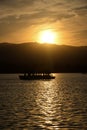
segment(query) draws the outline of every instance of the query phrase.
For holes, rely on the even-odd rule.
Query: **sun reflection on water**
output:
[[[1,85],[0,90],[0,99],[3,99],[0,103],[0,118],[1,116],[0,123],[0,128],[4,130],[9,130],[14,129],[21,130],[78,130],[82,129],[86,130],[87,128],[87,77],[86,75],[78,74],[57,74],[55,79],[47,81],[46,80],[22,81],[19,80],[15,78],[11,79],[9,78],[8,80],[8,75],[4,77],[5,80],[2,79],[2,75],[0,81]]]
[[[51,130],[51,129],[53,130],[55,127],[55,130],[59,130],[58,127],[58,126],[57,122],[55,118],[57,113],[56,108],[57,110],[57,108],[56,104],[57,106],[56,100],[55,100],[57,96],[57,92],[55,86],[54,87],[54,82],[52,81],[44,81],[43,84],[43,86],[40,85],[41,89],[38,89],[37,97],[36,101],[39,108],[39,112],[43,115],[43,119],[41,120],[43,120],[40,124],[40,125],[42,128],[46,128]]]

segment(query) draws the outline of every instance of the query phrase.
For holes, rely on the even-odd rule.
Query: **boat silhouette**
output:
[[[33,73],[27,73],[26,75],[26,73],[22,75],[19,75],[19,78],[22,80],[34,80],[47,79],[54,79],[56,77],[54,76],[50,73],[37,73],[39,74]]]

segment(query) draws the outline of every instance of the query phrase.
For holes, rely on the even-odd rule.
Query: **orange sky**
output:
[[[87,45],[87,1],[85,0],[72,0],[74,1],[68,0],[41,0],[35,1],[37,0],[14,0],[16,1],[8,0],[2,0],[4,1],[0,1],[0,42],[12,42],[16,43],[23,42],[27,42],[31,41],[34,42],[38,42],[39,33],[44,30],[52,29],[56,33],[58,37],[55,39],[55,43],[58,44],[78,45]]]

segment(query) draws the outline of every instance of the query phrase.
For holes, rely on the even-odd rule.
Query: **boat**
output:
[[[19,75],[19,78],[22,80],[38,80],[42,79],[43,80],[50,79],[54,79],[56,77],[54,76],[53,75],[49,73],[44,73],[46,74],[42,73],[37,74],[27,73],[29,74]]]

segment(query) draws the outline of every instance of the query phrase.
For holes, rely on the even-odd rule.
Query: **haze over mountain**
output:
[[[28,43],[17,44],[1,43],[0,46],[0,73],[16,73],[33,72],[79,72],[83,73],[87,72],[87,46],[82,46],[78,47],[61,45],[47,44]]]

